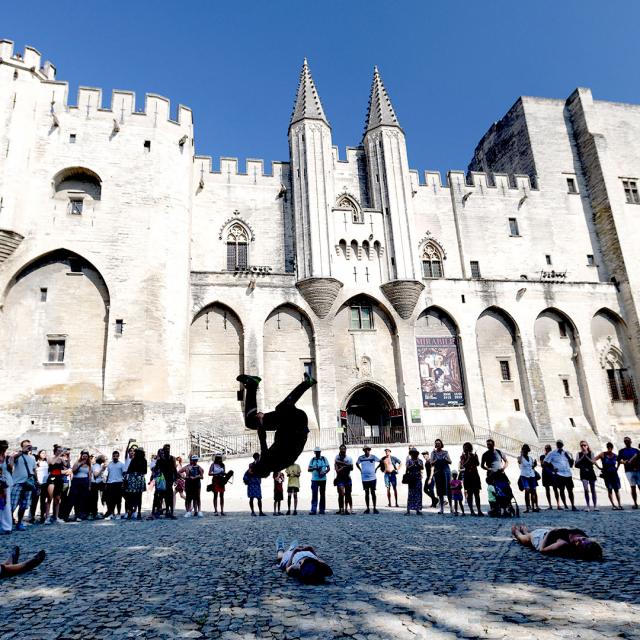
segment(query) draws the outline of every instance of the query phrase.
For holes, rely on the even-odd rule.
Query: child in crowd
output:
[[[273,473],[274,487],[274,515],[282,515],[281,510],[281,505],[283,498],[283,489],[284,481],[285,477],[283,471],[277,471]]]
[[[461,515],[465,516],[463,498],[463,482],[459,479],[457,471],[452,471],[452,478],[450,482],[450,487],[454,510],[455,515],[458,515],[458,507],[460,507]]]
[[[247,495],[249,499],[249,504],[252,517],[257,515],[254,509],[254,500],[257,500],[258,507],[260,516],[266,516],[262,509],[261,481],[261,477],[255,470],[255,466],[260,457],[259,453],[255,453],[253,457],[254,462],[250,464],[248,469],[245,473],[243,479],[244,482],[247,487]]]
[[[300,486],[301,467],[295,463],[284,469],[288,479],[287,489],[288,497],[287,510],[286,515],[291,515],[291,508],[292,496],[293,498],[293,515],[297,515],[298,497]]]

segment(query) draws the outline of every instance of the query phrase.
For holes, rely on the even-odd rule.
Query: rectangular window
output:
[[[558,322],[559,333],[561,338],[567,338],[568,336],[567,331],[567,327],[566,322],[562,321]]]
[[[123,335],[124,320],[120,319],[116,319],[115,322],[115,334],[120,336]]]
[[[355,305],[351,307],[351,329],[356,330],[368,330],[373,329],[373,321],[372,308],[369,306],[363,306]]]
[[[60,363],[64,362],[65,348],[65,339],[48,339],[48,362],[53,363]]]
[[[623,179],[622,182],[627,203],[640,204],[640,195],[638,191],[637,181],[635,180]]]
[[[145,140],[144,143],[144,150],[146,153],[150,153],[151,145],[151,141],[149,140]]]
[[[70,272],[73,273],[82,273],[82,265],[80,260],[76,258],[69,258],[69,262]]]
[[[477,279],[481,278],[481,274],[480,270],[479,263],[478,261],[470,261],[471,275],[472,279]]]
[[[615,374],[615,370],[611,369],[607,369],[607,373],[611,400],[615,402],[621,399],[619,391]]]
[[[545,260],[547,265],[552,265],[552,260],[550,255],[545,255]]]
[[[510,235],[513,236],[519,236],[519,230],[517,220],[516,218],[509,218],[509,223]]]
[[[519,412],[520,410],[520,403],[519,399],[514,399],[514,408],[516,412]]]
[[[575,422],[573,418],[569,418],[570,423],[571,427],[575,428],[576,426]]]
[[[466,302],[465,297],[465,295],[463,294],[461,294],[461,302],[464,303]]]
[[[46,302],[47,300],[48,293],[48,289],[46,288],[41,288],[40,291],[40,301],[42,302]]]
[[[595,266],[595,262],[594,255],[588,254],[587,257],[587,266],[589,266],[591,267]]]
[[[510,365],[508,360],[499,360],[500,367],[502,380],[505,381],[511,381]]]
[[[75,144],[76,142],[76,135],[75,133],[71,133],[69,136],[69,143],[71,144]]]
[[[229,242],[227,245],[227,270],[234,271],[234,270],[245,269],[248,267],[248,257],[247,244],[243,243]]]
[[[612,402],[627,401],[631,401],[635,400],[635,396],[633,380],[626,369],[607,369],[607,374],[610,394]]]
[[[423,260],[423,278],[441,278],[443,274],[442,273],[442,263],[438,260]]]
[[[313,363],[312,361],[308,361],[303,363],[304,371],[304,373],[313,378],[314,376],[314,370]]]
[[[563,378],[562,381],[564,393],[565,397],[570,397],[571,393],[570,392],[569,380],[567,378]]]
[[[83,211],[83,198],[71,198],[69,206],[69,213],[73,215],[81,215]]]
[[[575,178],[569,177],[567,179],[566,177],[567,185],[567,189],[569,194],[574,194],[578,193]]]

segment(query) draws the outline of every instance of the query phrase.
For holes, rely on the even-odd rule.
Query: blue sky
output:
[[[268,161],[288,158],[287,129],[303,56],[307,57],[342,158],[346,146],[357,145],[361,139],[373,68],[377,63],[407,138],[410,166],[417,169],[465,169],[480,136],[523,94],[566,98],[576,86],[589,86],[597,99],[640,103],[637,66],[640,55],[640,2],[565,0],[447,2],[431,0],[275,0],[223,2],[215,0],[153,1],[37,0],[5,6],[0,15],[0,37],[14,40],[19,51],[29,43],[57,66],[59,80],[68,80],[73,103],[78,85],[101,87],[108,98],[112,88],[135,90],[140,106],[145,92],[158,93],[194,109],[197,153],[207,155],[263,158]]]

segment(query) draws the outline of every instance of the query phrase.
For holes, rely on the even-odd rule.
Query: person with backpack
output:
[[[330,469],[330,466],[326,457],[321,455],[321,448],[317,446],[314,450],[314,456],[311,460],[308,466],[308,470],[312,475],[312,499],[309,515],[324,514],[326,506],[326,476]],[[319,506],[318,503],[318,493],[319,495]]]
[[[565,509],[568,509],[567,502],[565,496],[565,490],[568,495],[572,511],[578,511],[575,506],[573,490],[574,486],[571,469],[574,465],[573,457],[568,452],[564,450],[564,444],[562,440],[556,442],[556,450],[549,453],[545,458],[544,462],[552,465],[555,473],[555,483],[559,491],[561,499]]]

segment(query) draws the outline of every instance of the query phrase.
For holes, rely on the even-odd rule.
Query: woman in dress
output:
[[[218,498],[220,502],[220,516],[224,516],[224,504],[225,480],[226,468],[223,459],[222,454],[216,454],[209,469],[209,475],[212,479],[212,485],[214,512],[214,516],[218,516]]]
[[[580,478],[582,482],[584,490],[586,505],[585,511],[598,511],[597,506],[597,500],[595,487],[596,483],[596,476],[594,468],[594,456],[587,442],[583,440],[580,443],[580,449],[577,454],[575,460],[575,467],[580,470]],[[590,496],[592,500],[592,504],[590,504]]]
[[[523,444],[520,455],[517,459],[520,469],[519,485],[524,490],[525,496],[525,505],[526,503],[525,513],[531,512],[539,512],[537,493],[537,481],[535,469],[537,462],[535,458],[530,456],[531,447],[527,444]]]
[[[471,515],[476,515],[473,504],[474,500],[476,507],[478,516],[485,516],[481,510],[480,501],[481,480],[478,470],[480,463],[477,455],[473,450],[473,445],[469,442],[463,443],[463,453],[461,456],[459,465],[462,472],[463,470],[463,480],[464,488],[467,493],[467,500]]]
[[[175,483],[173,495],[173,505],[175,511],[176,496],[180,495],[180,496],[186,504],[185,485],[185,475],[181,473],[183,466],[183,458],[180,456],[176,456],[176,463],[177,477]]]
[[[86,520],[90,510],[90,489],[92,469],[89,451],[82,450],[79,458],[72,468],[72,478],[69,497],[70,506],[74,511],[74,519]]]
[[[249,503],[252,517],[257,515],[254,508],[254,500],[257,501],[260,517],[267,515],[263,512],[262,505],[261,482],[261,477],[255,469],[255,465],[259,456],[260,455],[254,454],[254,459],[256,462],[251,463],[248,469],[245,473],[243,480],[247,487],[247,495],[249,499]]]
[[[613,450],[613,444],[609,442],[606,444],[607,450],[597,455],[594,459],[594,463],[601,459],[602,463],[601,469],[604,481],[613,510],[623,510],[620,501],[619,491],[621,486],[617,468],[618,459],[617,455]],[[615,505],[613,497],[614,493],[618,504],[619,505]]]
[[[447,496],[451,513],[453,513],[452,499],[450,493],[450,466],[452,462],[448,452],[443,449],[443,443],[441,439],[436,439],[434,443],[434,450],[432,451],[430,459],[434,473],[436,492],[439,500],[440,508],[439,513],[444,514],[444,506],[445,496]]]
[[[418,449],[412,447],[409,451],[409,457],[406,463],[406,470],[408,490],[408,498],[406,515],[410,515],[411,510],[415,510],[417,515],[422,515],[422,471],[424,467],[423,461],[419,459],[419,453]]]
[[[35,477],[38,483],[38,491],[37,500],[35,494],[32,498],[30,509],[30,521],[33,525],[36,521],[36,511],[39,503],[40,507],[40,515],[39,522],[44,524],[47,498],[47,480],[49,473],[49,467],[47,453],[43,448],[38,453],[36,459]]]
[[[144,450],[137,447],[130,461],[124,485],[125,485],[124,491],[127,498],[125,501],[127,506],[127,519],[135,518],[141,520],[142,493],[146,490],[146,483],[147,463]]]

